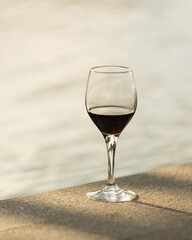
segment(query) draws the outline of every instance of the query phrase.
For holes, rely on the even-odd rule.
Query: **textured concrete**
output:
[[[85,109],[84,98],[85,90],[89,69],[94,66],[110,64],[127,65],[134,70],[138,95],[138,106],[136,114],[121,136],[117,148],[117,171],[120,176],[130,175],[136,172],[142,172],[168,165],[178,165],[191,160],[192,152],[192,96],[191,92],[192,88],[192,0],[0,0],[0,164],[0,199],[6,199],[10,197],[18,197],[18,193],[24,195],[82,184],[105,178],[107,165],[106,148],[102,136],[89,117]]]
[[[85,195],[87,191],[98,189],[104,186],[104,182],[95,183],[49,192],[34,195],[20,198],[0,201],[0,240],[47,239],[124,239],[140,239],[144,240],[157,239],[188,239],[192,240],[192,163],[179,166],[171,167],[118,179],[119,186],[125,189],[130,189],[134,191],[139,195],[138,199],[132,202],[120,203],[107,203],[92,201],[88,199]]]

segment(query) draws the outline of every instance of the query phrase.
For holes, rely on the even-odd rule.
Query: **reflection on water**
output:
[[[84,93],[89,68],[93,66],[108,64],[126,65],[134,69],[139,97],[138,110],[131,122],[124,131],[118,144],[117,150],[116,177],[149,170],[165,166],[184,163],[190,161],[192,151],[190,146],[192,138],[191,131],[192,108],[191,81],[191,45],[192,31],[190,26],[192,5],[190,0],[151,1],[147,0],[141,1],[68,1],[42,1],[22,0],[16,1],[1,1],[0,42],[1,61],[0,68],[0,164],[0,199],[75,185],[107,178],[107,161],[106,148],[101,135],[89,118],[84,108]]]

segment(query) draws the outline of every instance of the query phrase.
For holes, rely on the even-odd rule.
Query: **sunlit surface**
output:
[[[192,37],[192,4],[190,0],[181,0],[107,1],[66,1],[28,0],[12,1],[0,1],[0,54],[0,162],[0,199],[66,187],[83,183],[106,179],[107,167],[107,155],[101,135],[89,118],[85,110],[84,101],[85,88],[90,67],[99,65],[114,64],[129,66],[134,69],[138,93],[138,108],[133,120],[126,128],[120,138],[116,156],[116,177],[149,170],[160,167],[184,163],[191,161],[192,124],[192,82],[191,77],[192,47],[191,43]]]

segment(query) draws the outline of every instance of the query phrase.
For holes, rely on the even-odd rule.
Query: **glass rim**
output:
[[[104,65],[102,66],[96,66],[91,68],[90,71],[97,73],[111,74],[124,73],[133,72],[131,68],[125,66],[115,65]],[[98,70],[100,69],[104,68],[103,69],[111,68],[115,68],[118,70],[116,71],[109,71],[111,70],[106,71]]]

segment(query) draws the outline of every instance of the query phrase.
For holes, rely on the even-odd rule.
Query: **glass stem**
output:
[[[108,160],[108,175],[107,184],[108,186],[112,186],[116,185],[114,174],[115,160],[115,153],[117,142],[119,137],[114,135],[106,135],[104,136],[107,148]]]

